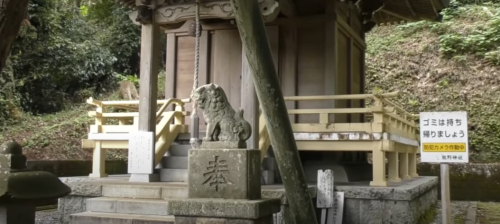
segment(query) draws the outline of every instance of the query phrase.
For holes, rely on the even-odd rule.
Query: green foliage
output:
[[[41,0],[33,2],[43,3],[29,10],[34,22],[32,26],[25,26],[19,38],[14,45],[10,56],[14,75],[15,89],[22,94],[21,105],[24,109],[35,113],[42,112],[54,112],[62,109],[67,99],[71,98],[77,91],[94,86],[100,89],[105,87],[107,78],[113,73],[112,66],[116,58],[99,42],[94,37],[95,30],[88,26],[84,18],[72,8],[64,8],[55,0]]]
[[[88,19],[90,23],[94,24],[100,32],[96,33],[96,36],[103,45],[106,46],[117,59],[113,65],[113,69],[119,73],[128,74],[137,74],[139,70],[140,31],[140,26],[133,25],[128,15],[129,11],[116,5],[113,0],[98,0],[90,8]]]
[[[138,70],[140,39],[140,26],[133,25],[128,16],[128,11],[116,5],[113,0],[99,0],[89,1],[90,5],[83,4],[78,9],[72,0],[33,0],[29,7],[30,25],[22,27],[19,36],[13,46],[7,67],[0,76],[0,126],[11,120],[15,120],[17,113],[22,113],[19,108],[29,113],[47,113],[59,111],[74,103],[81,103],[81,99],[113,90],[116,85],[116,74],[136,74]]]
[[[376,27],[366,38],[367,42],[367,91],[377,88],[385,92],[398,90],[403,94],[395,100],[407,110],[413,113],[418,113],[422,111],[467,111],[469,115],[469,143],[472,161],[479,162],[499,161],[500,152],[500,121],[497,117],[500,112],[500,95],[498,95],[500,79],[500,1],[454,1],[451,6],[442,12],[444,17],[442,22],[433,22],[423,21],[398,25]]]

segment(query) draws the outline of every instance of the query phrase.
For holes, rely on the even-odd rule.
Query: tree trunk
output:
[[[13,43],[17,36],[20,29],[22,23],[26,18],[28,7],[29,0],[0,0],[0,72],[2,72]]]
[[[290,121],[272,56],[264,24],[260,10],[256,0],[230,0],[234,7],[236,20],[240,35],[252,73],[256,92],[263,112],[266,120],[266,125],[273,148],[286,193],[291,212],[296,224],[317,224],[317,220],[315,212],[305,179],[305,177]]]

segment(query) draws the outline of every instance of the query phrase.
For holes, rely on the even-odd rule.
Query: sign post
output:
[[[459,112],[420,112],[420,142],[421,162],[440,163],[441,185],[441,198],[442,216],[443,224],[452,224],[451,215],[449,181],[449,163],[468,163],[468,131],[467,112],[457,111]]]

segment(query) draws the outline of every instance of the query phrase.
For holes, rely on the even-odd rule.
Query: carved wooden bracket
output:
[[[152,23],[153,15],[153,11],[149,6],[145,5],[140,5],[138,6],[137,7],[137,14],[135,17],[135,22],[139,23],[140,24],[150,24]]]
[[[155,23],[160,25],[176,23],[195,19],[196,5],[191,3],[189,4],[169,5],[158,8],[155,12]],[[235,19],[234,14],[233,7],[230,1],[212,1],[208,2],[202,2],[200,6],[200,19],[212,19],[216,18],[223,19]],[[280,6],[277,0],[258,0],[260,6],[264,21],[269,22],[274,21],[277,17],[280,11]],[[138,9],[130,14],[130,18],[137,18]],[[187,1],[179,0],[182,2],[189,2]]]

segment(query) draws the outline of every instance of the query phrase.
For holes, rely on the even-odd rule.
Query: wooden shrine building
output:
[[[317,169],[334,169],[337,181],[371,181],[371,186],[386,186],[388,181],[396,181],[417,176],[418,131],[414,116],[389,100],[398,93],[375,94],[365,93],[365,34],[378,24],[423,20],[440,21],[440,11],[448,5],[449,0],[258,0],[267,28],[267,34],[297,143],[308,181],[315,181]],[[89,115],[96,117],[96,124],[91,127],[90,134],[109,134],[110,138],[90,136],[83,141],[83,147],[95,149],[93,177],[104,177],[103,153],[106,148],[127,148],[126,140],[110,137],[114,133],[127,132],[141,128],[141,119],[147,119],[156,123],[157,142],[155,155],[162,181],[183,181],[187,165],[187,154],[180,152],[190,146],[182,148],[190,125],[189,112],[191,108],[189,97],[193,88],[195,54],[198,50],[199,62],[198,85],[213,83],[220,85],[225,91],[233,108],[242,107],[245,111],[245,118],[254,125],[254,135],[247,144],[250,148],[261,149],[268,182],[279,181],[272,165],[272,156],[264,122],[259,122],[260,116],[256,96],[238,30],[234,21],[234,14],[231,2],[224,0],[200,0],[199,16],[202,27],[199,49],[195,47],[196,38],[189,35],[189,30],[196,17],[196,0],[158,0],[151,29],[143,25],[141,59],[141,102],[157,95],[150,92],[156,91],[156,78],[145,75],[157,70],[152,52],[158,48],[159,32],[165,32],[167,37],[166,76],[166,100],[158,100],[153,115],[143,118],[139,114],[148,112],[137,107],[139,101],[100,101],[89,99],[88,103],[99,107]],[[152,18],[145,18],[142,12],[149,9],[144,4],[152,5],[155,0],[115,0],[120,4],[136,9],[129,17],[138,24]],[[118,107],[130,109],[130,113],[106,113],[106,107]],[[117,118],[120,122],[116,124],[106,123],[106,119]],[[178,105],[169,115],[167,104]],[[200,116],[200,132],[204,132],[205,126]],[[368,164],[367,153],[372,153],[372,164]]]

